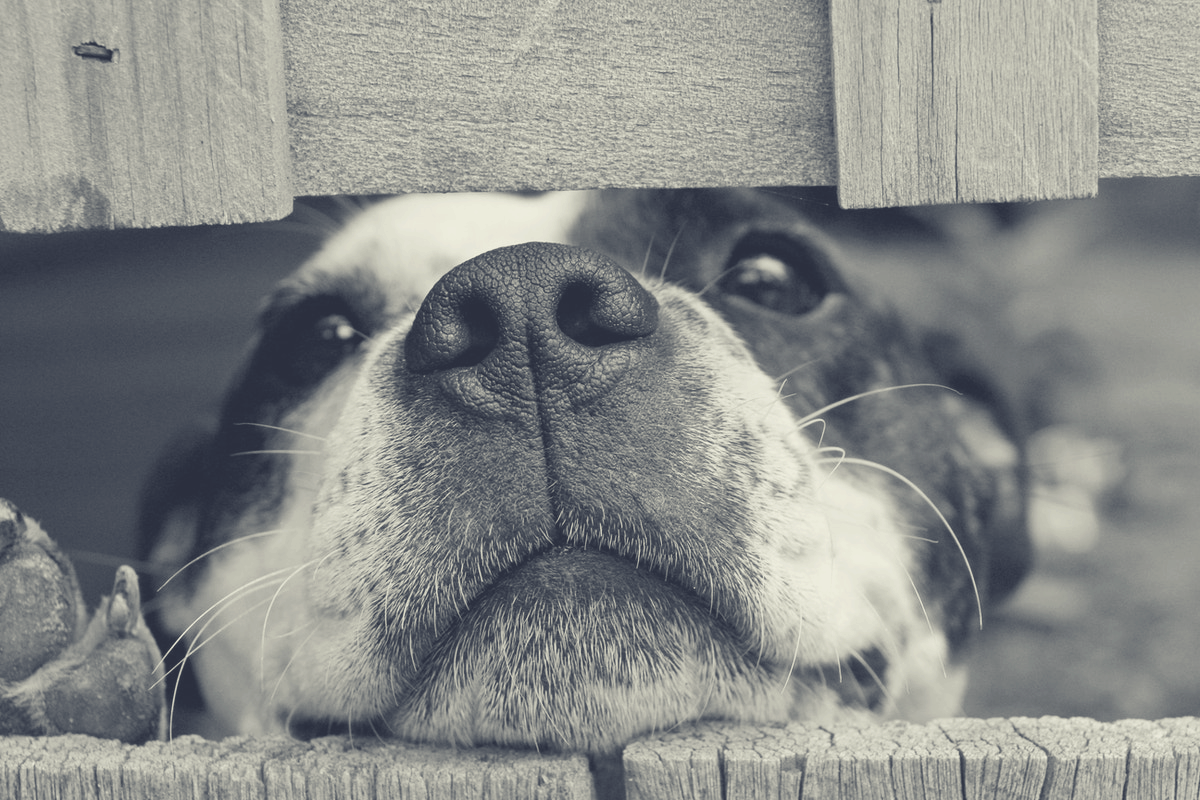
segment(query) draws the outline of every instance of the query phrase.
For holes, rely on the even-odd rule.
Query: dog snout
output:
[[[443,390],[461,405],[478,411],[541,402],[569,392],[572,402],[603,394],[630,364],[630,354],[658,329],[659,302],[629,272],[605,256],[578,247],[541,243],[529,243],[489,251],[452,269],[431,290],[418,311],[405,341],[405,368],[411,377],[425,376],[440,381]]]

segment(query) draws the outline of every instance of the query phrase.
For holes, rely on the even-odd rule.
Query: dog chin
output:
[[[637,734],[666,729],[687,720],[748,715],[758,720],[787,720],[792,703],[779,702],[782,682],[694,593],[614,555],[572,548],[558,548],[534,557],[483,592],[453,628],[440,636],[403,708],[386,723],[404,737],[461,744],[494,743],[602,753],[614,750]]]

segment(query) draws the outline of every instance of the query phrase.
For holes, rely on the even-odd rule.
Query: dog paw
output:
[[[164,702],[159,651],[143,620],[136,574],[128,565],[117,569],[112,595],[104,597],[89,622],[72,565],[43,530],[8,501],[0,500],[0,734],[50,735],[75,732],[136,743],[159,737],[163,730]]]

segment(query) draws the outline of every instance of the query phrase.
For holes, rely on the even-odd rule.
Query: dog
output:
[[[466,746],[489,744],[611,755],[634,737],[703,719],[769,722],[938,717],[958,712],[966,681],[962,657],[989,610],[1018,584],[1029,562],[1019,436],[985,378],[887,308],[798,205],[777,192],[725,189],[400,196],[364,209],[266,300],[255,339],[214,423],[180,439],[156,470],[143,513],[144,547],[170,577],[155,601],[164,652],[194,673],[219,733],[314,735],[339,730]]]

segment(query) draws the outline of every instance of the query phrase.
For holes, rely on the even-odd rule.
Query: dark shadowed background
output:
[[[1061,458],[1119,464],[1121,479],[1097,501],[1104,514],[1097,530],[1067,521],[1065,535],[1047,537],[1037,571],[1006,610],[990,622],[978,650],[966,712],[973,715],[1084,715],[1103,719],[1200,714],[1200,326],[1200,181],[1175,179],[1103,182],[1100,200],[1026,205],[1004,224],[979,214],[946,212],[938,218],[973,248],[985,295],[1002,286],[1005,308],[1019,331],[1054,334],[1064,333],[1073,381],[1054,401],[1055,421],[1088,444]],[[73,555],[90,604],[110,588],[115,566],[135,559],[134,525],[138,491],[157,452],[182,422],[211,412],[251,332],[258,299],[320,243],[320,231],[300,223],[251,226],[37,235],[0,234],[0,493],[39,521]],[[875,253],[921,269],[921,248],[883,239],[866,248]],[[1071,504],[1066,494],[1051,502]]]

